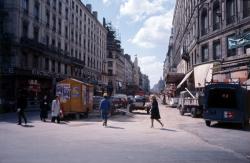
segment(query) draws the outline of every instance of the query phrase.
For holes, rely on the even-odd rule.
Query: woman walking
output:
[[[47,122],[46,121],[46,120],[48,117],[48,112],[50,107],[49,106],[49,100],[48,100],[46,95],[45,95],[40,104],[40,110],[41,108],[40,117],[41,121]]]
[[[154,120],[158,121],[161,125],[162,127],[164,126],[163,123],[158,119],[162,118],[160,116],[159,110],[158,103],[155,96],[152,96],[152,100],[151,113],[151,128],[155,127],[154,126]]]

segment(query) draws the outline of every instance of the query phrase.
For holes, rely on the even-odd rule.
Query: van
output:
[[[203,115],[207,126],[210,126],[212,121],[231,123],[237,123],[241,124],[242,128],[245,128],[248,124],[249,126],[250,108],[250,91],[246,89],[243,85],[230,83],[212,83],[214,84],[209,84],[205,86],[205,98],[204,113]]]

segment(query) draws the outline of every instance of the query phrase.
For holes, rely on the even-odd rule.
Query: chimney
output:
[[[106,20],[103,16],[103,26],[106,27]]]
[[[92,11],[92,5],[90,4],[86,4],[86,7],[91,14]]]
[[[97,11],[93,11],[93,15],[97,20],[98,18],[98,12]]]

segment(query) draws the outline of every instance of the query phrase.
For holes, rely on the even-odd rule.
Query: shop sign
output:
[[[250,44],[250,33],[246,33],[248,34],[244,34],[242,37],[238,38],[234,38],[232,37],[228,38],[228,49],[233,49],[245,46]]]

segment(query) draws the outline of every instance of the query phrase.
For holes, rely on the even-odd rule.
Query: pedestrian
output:
[[[109,100],[108,102],[108,97],[107,93],[104,93],[103,95],[104,99],[100,102],[100,108],[101,114],[103,121],[103,126],[107,126],[108,115],[110,110],[110,106],[111,107]]]
[[[60,105],[60,101],[59,96],[56,96],[54,100],[52,102],[51,113],[52,117],[51,122],[53,122],[54,124],[55,120],[57,120],[57,123],[60,123],[60,110],[61,112]]]
[[[155,119],[157,121],[161,124],[162,128],[164,126],[162,122],[160,120],[161,117],[160,116],[159,110],[158,103],[155,96],[153,94],[152,98],[151,113],[151,128],[155,127],[154,126],[153,124]]]
[[[40,117],[41,121],[47,122],[46,121],[46,120],[48,117],[48,112],[50,107],[49,106],[49,100],[48,100],[46,95],[45,95],[42,100],[40,104]]]
[[[18,125],[22,125],[22,117],[24,120],[26,126],[27,124],[27,119],[24,112],[27,106],[27,100],[24,93],[22,92],[20,92],[20,94],[17,99],[17,105],[18,121]]]
[[[163,105],[166,105],[166,97],[164,93],[163,96]]]

